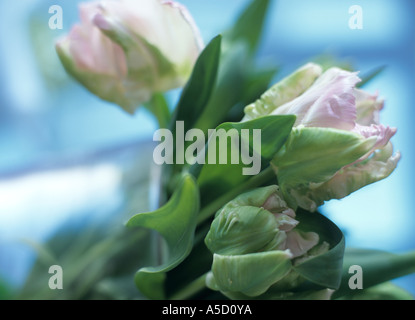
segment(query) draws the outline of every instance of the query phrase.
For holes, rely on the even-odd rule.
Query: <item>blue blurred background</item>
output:
[[[86,212],[98,220],[121,207],[124,199],[121,191],[122,177],[119,160],[107,156],[119,151],[139,157],[148,157],[148,148],[136,148],[151,140],[157,122],[142,108],[132,118],[120,109],[93,96],[66,75],[54,51],[54,40],[67,32],[78,19],[77,4],[81,1],[21,0],[0,2],[0,126],[0,276],[16,287],[23,284],[34,257],[33,251],[19,241],[23,238],[41,242],[48,238],[62,222],[69,218],[81,218]],[[413,103],[415,64],[415,3],[411,0],[289,0],[281,0],[272,2],[258,55],[258,62],[263,65],[269,61],[281,67],[276,81],[311,59],[322,54],[332,55],[341,61],[350,63],[364,73],[386,64],[386,70],[365,88],[372,92],[378,92],[386,101],[381,117],[382,123],[399,128],[393,140],[395,148],[402,152],[402,158],[396,170],[388,179],[363,188],[345,199],[328,203],[321,209],[345,231],[348,246],[370,248],[399,252],[415,249],[415,219],[412,208],[415,156],[413,146],[415,131],[413,127]],[[182,0],[194,17],[206,42],[228,28],[249,0]],[[59,4],[63,8],[64,30],[49,30],[49,6]],[[363,30],[349,29],[349,8],[353,5],[360,5],[363,10]],[[415,276],[409,276],[395,281],[415,295]],[[170,94],[172,101],[177,97],[177,91]],[[149,201],[143,196],[143,207]]]

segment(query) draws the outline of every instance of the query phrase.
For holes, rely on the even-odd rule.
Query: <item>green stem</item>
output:
[[[158,122],[159,126],[159,128],[168,128],[171,118],[171,114],[166,100],[163,94],[159,93],[155,93],[152,97],[150,101],[145,104],[144,103],[145,108],[151,112],[156,118]]]
[[[233,199],[240,194],[248,190],[253,188],[258,187],[268,182],[273,178],[275,178],[275,175],[271,167],[268,167],[257,175],[254,176],[239,186],[232,189],[227,193],[210,203],[202,209],[199,213],[197,222],[198,226],[208,219],[218,210],[225,204]]]
[[[185,287],[169,298],[172,300],[184,300],[188,299],[197,293],[205,288],[205,283],[207,274],[207,272],[190,283]]]

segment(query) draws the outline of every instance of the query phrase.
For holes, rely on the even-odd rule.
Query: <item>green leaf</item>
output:
[[[200,55],[195,65],[191,76],[188,82],[184,88],[177,106],[174,121],[184,121],[185,129],[186,130],[190,129],[203,111],[209,100],[215,85],[216,81],[220,58],[222,36],[218,35],[209,43]]]
[[[339,290],[334,293],[333,298],[336,298],[348,295],[349,296],[355,294],[357,290],[353,290],[349,288],[349,279],[353,274],[349,273],[350,266],[357,265],[361,267],[363,272],[363,289],[367,289],[375,285],[401,277],[415,272],[415,252],[411,252],[404,254],[395,254],[378,250],[359,249],[347,248],[344,259],[342,281]]]
[[[352,293],[339,298],[339,300],[414,300],[414,297],[410,293],[399,287],[389,282],[387,282],[362,290],[356,290]]]
[[[206,164],[192,167],[192,173],[197,176],[199,169],[198,183],[201,189],[201,194],[203,194],[203,202],[210,199],[213,199],[228,191],[251,177],[243,174],[242,169],[248,166],[243,164],[241,159],[240,150],[235,150],[235,146],[228,139],[227,150],[219,150],[220,145],[218,142],[216,152],[217,158],[216,164],[209,164],[206,159]],[[223,129],[227,132],[232,129],[236,129],[240,137],[241,129],[249,129],[250,136],[249,145],[251,155],[254,147],[259,147],[253,145],[253,130],[257,129],[261,130],[261,168],[265,168],[278,150],[282,147],[290,133],[292,127],[295,121],[295,116],[289,115],[281,116],[268,116],[245,122],[231,123],[224,123],[218,126],[215,130]],[[239,164],[231,164],[231,158],[232,151],[239,153]],[[227,157],[227,164],[219,164],[219,152],[223,153],[226,151]],[[206,157],[208,159],[209,149],[213,142],[210,140],[207,145]],[[246,146],[246,141],[240,141],[240,144],[244,143]]]
[[[208,129],[214,128],[225,120],[229,111],[237,104],[240,102],[247,79],[248,68],[252,68],[252,61],[247,54],[247,47],[242,43],[237,43],[230,47],[222,50],[217,83],[212,94],[211,98],[199,118],[195,125],[206,133]]]
[[[275,66],[267,65],[264,69],[252,68],[247,76],[246,80],[241,90],[241,95],[238,102],[232,107],[227,116],[227,121],[240,121],[245,115],[244,111],[245,107],[255,101],[268,89],[271,82],[274,78],[279,69]]]
[[[166,299],[165,292],[165,287],[166,273],[162,271],[158,272],[154,270],[150,270],[142,268],[135,274],[134,281],[136,285],[142,294],[146,296],[147,298],[155,300],[162,300]]]
[[[207,232],[207,228],[198,228],[195,236],[193,249],[187,258],[175,268],[168,272],[165,284],[167,299],[173,299],[179,291],[187,286],[196,279],[208,272],[211,268],[213,257],[212,253],[207,248],[202,240],[197,238],[204,236]]]
[[[278,67],[272,66],[266,66],[268,67],[259,70],[256,68],[253,70],[247,79],[243,92],[242,100],[244,105],[244,107],[254,101],[259,97],[267,90],[270,83],[273,79],[278,71]]]
[[[344,237],[341,231],[334,223],[324,216],[315,212],[314,213],[303,210],[298,210],[296,218],[301,223],[295,228],[307,232],[312,231],[319,234],[320,242],[324,241],[330,244],[330,249],[326,252],[309,259],[304,262],[294,266],[294,270],[309,281],[325,288],[337,289],[340,285],[342,273],[343,259],[345,247],[345,242]]]
[[[251,53],[255,53],[254,52],[258,44],[263,30],[266,14],[267,13],[270,1],[268,0],[253,0],[250,4],[242,13],[234,25],[227,35],[229,40],[233,42],[239,41],[243,41],[247,43]]]
[[[266,13],[269,5],[269,0],[254,0],[242,13],[235,24],[229,31],[224,34],[224,45],[222,46],[221,61],[219,71],[217,84],[210,100],[203,113],[196,123],[195,127],[199,128],[206,132],[209,129],[217,126],[228,119],[228,114],[231,109],[246,99],[246,89],[248,85],[254,81],[256,67],[254,64],[254,54],[261,36]],[[248,101],[247,104],[253,101],[259,97],[252,97],[252,101]],[[266,79],[269,75],[263,75]]]
[[[199,192],[195,181],[193,177],[189,175],[184,175],[180,184],[171,198],[164,206],[153,212],[137,214],[130,219],[127,224],[128,227],[142,227],[152,229],[156,231],[163,237],[167,244],[168,251],[168,255],[165,261],[159,266],[141,268],[136,274],[135,278],[135,282],[140,291],[149,298],[154,299],[164,299],[164,294],[163,285],[165,278],[164,273],[172,269],[182,262],[188,255],[192,249],[197,215],[199,208]]]
[[[361,88],[362,87],[371,81],[384,71],[386,68],[386,66],[381,66],[379,67],[378,67],[367,74],[361,77],[362,81],[355,86],[359,88]]]

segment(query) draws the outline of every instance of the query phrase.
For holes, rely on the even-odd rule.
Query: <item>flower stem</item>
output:
[[[188,299],[197,293],[205,288],[205,280],[206,282],[207,273],[206,273],[201,276],[197,278],[182,289],[170,297],[171,300],[184,300]]]
[[[268,182],[273,178],[276,179],[275,175],[271,167],[267,167],[267,168],[258,174],[254,176],[239,186],[232,189],[228,192],[207,205],[199,213],[197,223],[199,225],[201,224],[209,218],[218,210],[225,204],[233,199],[240,194],[248,190],[253,188],[258,187]]]

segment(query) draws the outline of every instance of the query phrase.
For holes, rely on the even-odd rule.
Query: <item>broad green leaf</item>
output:
[[[310,185],[313,184],[317,185],[328,180],[338,171],[343,167],[354,162],[371,150],[375,142],[373,138],[364,139],[359,135],[351,132],[329,128],[303,127],[296,127],[292,131],[286,143],[275,156],[272,163],[277,175],[280,186],[288,203],[295,209],[298,205],[307,208],[312,206],[307,204],[314,199],[308,199],[310,191]]]
[[[246,102],[246,89],[256,76],[252,70],[257,70],[254,61],[254,54],[260,39],[267,10],[269,4],[269,0],[253,0],[249,6],[243,11],[232,28],[224,34],[224,45],[222,46],[221,61],[218,76],[218,80],[214,91],[210,100],[203,113],[196,123],[195,127],[199,128],[206,132],[207,130],[215,127],[228,119],[228,115],[232,108],[238,106],[242,101],[249,103],[258,98],[258,96],[253,96],[251,101]]]
[[[219,290],[226,295],[234,293],[241,293],[248,296],[258,296],[265,292],[268,288],[281,279],[291,270],[291,255],[284,251],[270,251],[241,255],[233,255],[229,256],[225,255],[214,254],[212,269],[212,276],[207,283],[213,290]]]
[[[270,1],[268,0],[253,0],[242,13],[232,28],[227,35],[228,39],[233,42],[239,41],[243,41],[247,43],[251,53],[254,53],[257,46],[260,40],[264,24]]]
[[[208,129],[214,128],[224,121],[232,108],[240,102],[247,79],[247,68],[251,68],[252,61],[247,54],[247,47],[242,43],[236,43],[236,44],[222,50],[217,83],[209,101],[195,125],[196,128],[201,128],[206,134]]]
[[[253,101],[267,90],[270,83],[272,81],[279,69],[278,67],[272,66],[266,66],[268,67],[258,70],[258,68],[253,69],[251,73],[248,77],[244,87],[242,99],[244,107]]]
[[[153,212],[137,214],[130,219],[127,224],[128,227],[140,227],[152,229],[156,231],[163,237],[167,244],[168,251],[168,255],[165,261],[159,266],[141,268],[136,274],[135,278],[135,282],[140,291],[149,298],[156,299],[164,299],[163,283],[165,279],[164,273],[172,269],[182,262],[188,255],[192,249],[194,234],[196,226],[196,219],[199,208],[199,192],[195,181],[191,175],[184,175],[179,185],[169,201],[164,206]]]
[[[176,113],[174,119],[176,121],[184,121],[185,129],[186,130],[190,129],[194,124],[203,111],[209,100],[215,85],[216,81],[220,58],[222,36],[218,35],[209,43],[200,55],[195,65],[191,76],[182,93],[176,109]]]
[[[313,213],[298,209],[296,218],[300,223],[296,228],[303,231],[312,231],[318,233],[321,241],[329,243],[330,247],[329,251],[316,256],[298,265],[294,266],[294,270],[309,281],[325,288],[336,289],[340,286],[342,273],[343,259],[345,247],[345,242],[344,237],[340,229],[332,222],[324,216],[315,212]]]
[[[268,89],[271,82],[275,76],[279,69],[276,66],[266,65],[266,67],[258,70],[258,68],[253,68],[249,73],[241,91],[241,95],[238,102],[232,107],[227,116],[226,121],[232,121],[230,122],[240,121],[245,115],[244,111],[245,107],[255,101]]]
[[[351,266],[356,265],[361,266],[363,273],[363,289],[367,289],[375,285],[401,277],[415,272],[415,252],[411,252],[404,254],[395,254],[378,250],[358,249],[348,248],[345,254],[343,266],[343,273],[341,285],[338,291],[332,296],[336,298],[356,293],[357,290],[353,290],[349,288],[349,281],[353,273],[348,273]]]
[[[167,276],[165,286],[167,299],[171,298],[179,291],[193,281],[209,271],[212,265],[213,255],[207,248],[201,238],[198,242],[198,238],[205,235],[207,231],[207,228],[198,228],[195,236],[193,249],[187,258],[175,268],[171,270],[166,274]]]
[[[245,167],[252,167],[252,164],[246,165],[242,163],[240,148],[242,144],[247,145],[248,142],[239,140],[240,145],[238,151],[229,139],[225,149],[219,149],[221,142],[216,142],[216,164],[209,163],[208,158],[210,152],[209,147],[212,151],[212,140],[209,141],[206,148],[206,164],[195,166],[192,171],[198,178],[198,183],[201,189],[201,194],[203,194],[203,201],[217,197],[233,188],[251,177],[250,175],[244,175],[242,169]],[[261,144],[260,142],[261,169],[265,168],[276,152],[282,147],[290,133],[292,126],[295,121],[295,116],[288,115],[282,116],[268,116],[245,122],[231,123],[223,123],[215,129],[217,133],[219,129],[223,129],[227,132],[232,129],[236,130],[241,138],[241,130],[245,129],[249,129],[249,143],[250,155],[252,155],[253,149],[255,147],[253,139],[253,130],[257,129],[261,130]],[[239,164],[231,164],[231,156],[232,152],[239,153]],[[219,164],[219,154],[226,152],[227,158],[227,164]],[[199,176],[197,170],[201,170]]]
[[[136,285],[140,292],[150,299],[159,300],[166,299],[165,292],[165,288],[166,273],[162,271],[156,272],[155,270],[151,270],[152,272],[146,268],[145,270],[141,269],[135,274],[134,281]]]
[[[348,295],[343,296],[338,300],[414,300],[414,297],[410,293],[403,289],[389,282],[386,282],[381,284],[371,287],[367,289],[360,290],[356,290]]]

